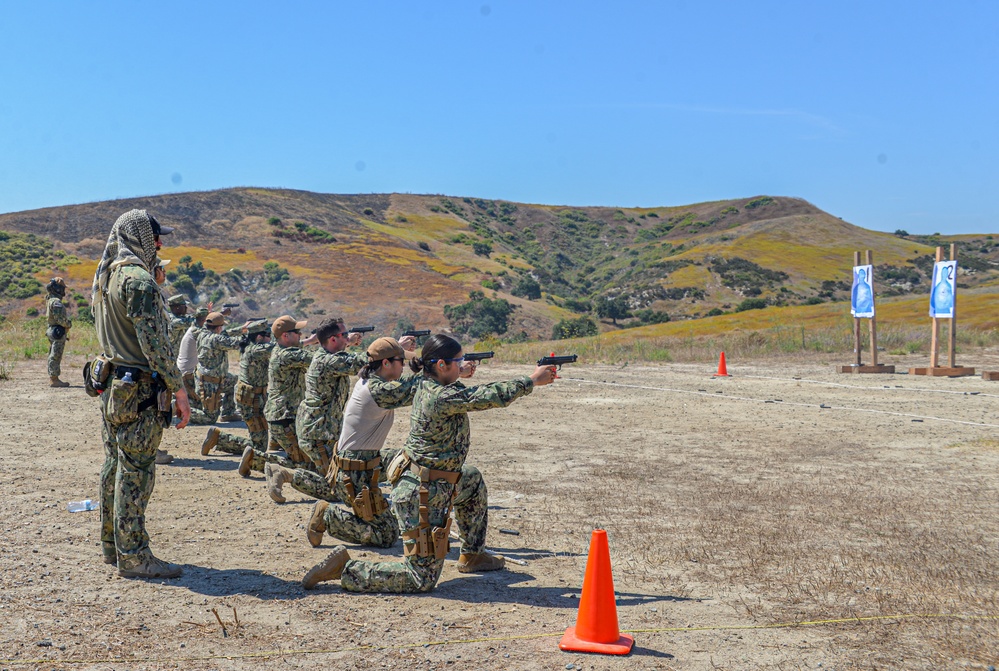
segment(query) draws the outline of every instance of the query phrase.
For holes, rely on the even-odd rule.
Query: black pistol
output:
[[[464,354],[465,361],[476,362],[494,357],[494,352],[491,351],[487,352],[478,352],[468,353]]]

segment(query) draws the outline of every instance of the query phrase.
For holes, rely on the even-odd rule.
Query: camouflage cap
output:
[[[197,318],[201,318],[209,316],[209,311],[206,307],[201,307],[196,310],[195,315]]]
[[[187,304],[186,298],[183,294],[178,294],[172,296],[168,298],[168,304],[171,306],[181,306]]]
[[[247,327],[247,335],[256,335],[262,333],[270,333],[271,329],[271,326],[266,319],[261,319],[250,322]]]

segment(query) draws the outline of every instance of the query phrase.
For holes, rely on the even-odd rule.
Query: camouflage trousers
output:
[[[63,357],[66,340],[66,338],[56,339],[50,338],[50,345],[47,364],[47,369],[49,377],[59,377],[61,373],[61,361]]]
[[[263,472],[265,463],[270,462],[292,469],[315,470],[315,466],[303,452],[300,448],[295,428],[294,420],[287,422],[268,422],[269,438],[268,451],[259,450],[254,446],[250,469],[257,472]],[[288,456],[281,456],[275,452],[284,452]]]
[[[458,485],[451,485],[442,479],[429,482],[429,522],[432,527],[445,527],[453,496],[455,522],[463,539],[461,553],[478,553],[484,550],[488,518],[486,486],[478,469],[467,465],[462,468]],[[351,560],[346,563],[341,579],[341,585],[345,591],[401,593],[428,592],[435,586],[442,572],[444,562],[433,557],[405,556],[402,562],[374,562]],[[406,472],[393,488],[391,509],[398,521],[400,533],[419,528],[419,478],[411,472]],[[404,545],[412,545],[416,541],[404,540]]]
[[[183,374],[183,380],[188,396],[190,406],[192,410],[202,410],[201,400],[197,393],[194,373]]]
[[[149,538],[145,528],[145,510],[155,484],[155,455],[163,432],[162,417],[154,407],[142,411],[134,421],[118,423],[108,419],[109,391],[102,394],[102,434],[106,458],[101,473],[100,505],[102,550],[107,557],[117,557],[118,568],[132,569],[150,556]],[[147,398],[152,394],[152,383],[142,382],[136,386],[139,400]]]
[[[236,386],[235,400],[237,408],[246,425],[249,432],[249,439],[255,449],[266,450],[268,443],[268,425],[264,416],[263,412],[267,399],[267,391],[255,392],[253,388],[239,381]]]
[[[263,408],[266,402],[266,393],[246,394],[244,389],[252,389],[239,382],[236,387],[236,405],[249,431],[249,438],[239,436],[226,432],[221,432],[215,449],[232,454],[241,455],[247,446],[252,446],[255,450],[263,452],[267,449],[268,441],[268,430],[266,421],[263,416]]]
[[[399,535],[398,522],[390,507],[386,510],[375,515],[373,519],[368,521],[357,515],[349,505],[331,505],[326,510],[323,518],[327,528],[326,533],[338,539],[359,544],[387,548],[394,544]],[[337,471],[332,485],[332,497],[345,502],[350,501],[347,483],[351,483],[355,495],[359,493],[366,487],[373,489],[378,487],[378,482],[373,481],[374,470]],[[345,451],[338,456],[348,459],[366,460],[371,453],[363,453],[352,451]],[[389,463],[383,457],[381,473]],[[399,452],[398,448],[388,452],[393,455]]]
[[[196,387],[197,393],[201,400],[202,410],[197,413],[192,412],[190,423],[196,425],[213,424],[218,421],[220,412],[222,416],[235,414],[235,405],[234,400],[237,377],[231,373],[226,372],[224,376],[216,377],[204,376],[199,373],[196,377]]]

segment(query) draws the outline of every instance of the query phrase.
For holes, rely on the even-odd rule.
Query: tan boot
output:
[[[307,527],[307,536],[310,543],[313,547],[319,547],[322,542],[323,536],[327,529],[324,517],[329,505],[328,501],[320,500],[315,504],[313,512]]]
[[[345,566],[350,557],[346,548],[342,545],[338,545],[329,556],[310,570],[302,580],[303,587],[308,590],[316,587],[319,582],[340,579]]]
[[[202,456],[207,456],[213,448],[217,445],[221,432],[217,427],[212,427],[208,429],[207,435],[202,444],[201,451]]]
[[[182,575],[182,568],[175,564],[171,564],[158,559],[150,555],[149,557],[134,565],[127,568],[119,567],[118,572],[119,576],[131,578],[174,578]]]
[[[174,457],[165,451],[157,449],[155,459],[155,463],[158,465],[163,465],[171,463],[174,459]]]
[[[463,553],[459,556],[458,565],[458,571],[462,573],[478,573],[499,570],[505,568],[505,558],[485,552],[479,553]]]
[[[271,499],[278,503],[283,503],[287,501],[281,492],[283,484],[291,482],[293,478],[293,472],[277,464],[267,463],[265,466],[265,476],[268,488],[268,493]]]
[[[50,387],[59,388],[63,388],[71,386],[68,382],[63,381],[62,382],[58,376],[50,376]]]
[[[244,478],[249,477],[251,470],[251,465],[253,460],[254,452],[252,446],[248,446],[244,449],[238,468],[238,474]]]
[[[220,421],[225,422],[237,422],[242,421],[241,415],[237,413],[230,413],[220,417]]]

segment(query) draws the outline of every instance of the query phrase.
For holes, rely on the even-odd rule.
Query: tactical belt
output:
[[[257,395],[261,394],[267,391],[268,387],[267,386],[251,387],[244,382],[241,381],[239,382],[249,393]]]
[[[409,470],[420,477],[419,501],[419,528],[401,533],[404,540],[416,541],[411,544],[404,543],[404,556],[414,556],[444,560],[450,548],[449,542],[451,522],[450,511],[457,488],[454,489],[444,514],[446,522],[444,527],[431,527],[429,523],[429,490],[428,485],[431,480],[444,480],[453,485],[457,484],[461,474],[458,472],[430,469],[411,462]]]
[[[337,455],[333,455],[333,460],[340,469],[346,471],[368,471],[374,469],[380,465],[381,461],[380,455],[368,461],[342,458]]]
[[[127,373],[132,373],[132,379],[136,382],[150,382],[154,380],[150,372],[134,367],[119,365],[114,365],[114,377],[122,380]]]
[[[221,384],[224,378],[202,374],[200,374],[201,379],[206,382],[213,384]]]

